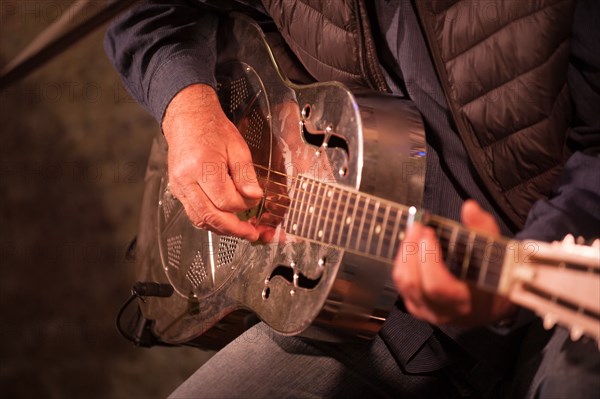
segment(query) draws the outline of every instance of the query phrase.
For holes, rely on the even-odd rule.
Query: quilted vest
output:
[[[415,4],[425,38],[457,130],[482,182],[504,216],[517,228],[521,227],[533,202],[548,195],[556,178],[569,154],[566,144],[571,108],[567,77],[570,50],[569,41],[575,0],[417,0]],[[365,0],[322,1],[318,0],[263,0],[263,4],[289,46],[309,73],[317,80],[338,80],[350,86],[361,86],[383,91],[388,89],[381,71],[372,34]]]

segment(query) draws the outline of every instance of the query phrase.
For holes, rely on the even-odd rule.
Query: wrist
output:
[[[198,113],[204,109],[219,109],[220,105],[217,94],[213,88],[206,84],[199,83],[190,85],[184,88],[175,95],[169,103],[165,111],[161,126],[166,138],[171,130],[172,131],[171,127],[175,124],[181,115]]]

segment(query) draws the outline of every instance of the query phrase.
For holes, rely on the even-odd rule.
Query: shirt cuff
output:
[[[216,90],[216,81],[213,70],[208,71],[199,54],[191,53],[176,55],[165,62],[156,70],[151,79],[147,95],[147,102],[150,113],[154,116],[161,126],[167,107],[173,98],[182,90],[191,85],[200,83],[208,85]]]

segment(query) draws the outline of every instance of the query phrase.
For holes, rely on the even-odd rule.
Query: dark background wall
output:
[[[129,242],[136,233],[146,158],[152,136],[159,127],[127,94],[102,49],[103,28],[23,81],[0,93],[0,396],[5,397],[57,397],[140,398],[164,397],[211,354],[194,349],[138,349],[119,337],[114,327],[114,316],[131,288],[133,263],[123,257]],[[43,29],[71,5],[72,0],[0,0],[0,66],[4,64],[22,49]]]

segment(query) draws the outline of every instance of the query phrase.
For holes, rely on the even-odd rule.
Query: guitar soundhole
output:
[[[320,132],[313,133],[309,131],[305,123],[302,123],[302,134],[304,139],[307,143],[317,147],[322,147],[325,141],[326,136],[324,133]],[[348,144],[345,139],[341,137],[331,133],[327,141],[327,147],[331,149],[337,148],[342,149],[345,153],[349,155],[349,148]]]
[[[296,277],[294,275],[294,269],[288,266],[283,265],[279,265],[272,271],[270,275],[267,279],[268,282],[273,278],[278,276],[283,278],[289,283],[300,288],[310,289],[314,289],[318,285],[322,277],[322,273],[318,278],[314,279],[309,278],[300,272],[297,272]]]

